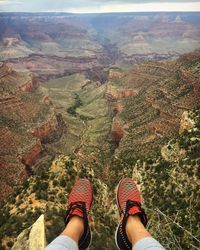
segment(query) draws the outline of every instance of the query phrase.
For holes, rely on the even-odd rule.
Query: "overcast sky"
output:
[[[166,0],[162,1],[154,0],[96,0],[0,0],[0,11],[17,11],[31,12],[48,11],[52,11],[80,13],[88,13],[111,12],[127,12],[156,11],[200,11],[200,0],[190,0],[192,1],[184,0]]]

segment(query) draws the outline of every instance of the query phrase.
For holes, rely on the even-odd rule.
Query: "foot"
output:
[[[127,220],[129,215],[135,215],[139,216],[140,219],[144,226],[146,226],[147,222],[147,218],[145,213],[143,209],[141,207],[141,198],[140,193],[134,181],[130,178],[125,178],[120,181],[120,182],[118,186],[117,197],[117,203],[119,211],[121,218],[121,220],[116,231],[116,235],[115,237],[118,248],[122,250],[132,249],[132,243],[130,242],[126,233],[126,226]]]
[[[88,179],[80,179],[76,180],[74,185],[72,188],[69,198],[68,203],[68,207],[65,218],[65,225],[67,225],[72,217],[77,216],[83,219],[84,225],[84,231],[78,243],[79,249],[87,249],[91,242],[91,233],[88,221],[89,221],[89,213],[93,198],[92,191],[92,186]]]

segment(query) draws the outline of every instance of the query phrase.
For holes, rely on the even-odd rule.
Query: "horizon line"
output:
[[[118,12],[120,11],[106,12],[75,12],[57,11],[0,11],[0,13],[20,13],[29,14],[50,13],[68,14],[118,14],[122,13],[120,14],[126,13],[124,14],[139,13],[200,13],[200,10],[192,10],[186,11],[182,10],[176,11],[178,10],[169,11],[171,10],[161,11],[150,11],[146,10],[148,11],[126,11]]]

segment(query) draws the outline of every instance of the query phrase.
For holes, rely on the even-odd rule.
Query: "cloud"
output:
[[[5,0],[0,0],[0,6],[14,5],[12,4],[17,5],[23,5],[24,2],[20,1]],[[1,8],[0,10],[1,12]]]
[[[192,2],[188,3],[182,3],[180,7],[180,3],[167,3],[159,4],[155,3],[125,4],[116,4],[104,5],[97,7],[99,8],[93,7],[71,8],[66,8],[65,10],[66,12],[79,13],[100,13],[121,12],[163,12],[178,11],[182,12],[183,11],[195,11],[200,10],[200,2]]]
[[[156,10],[161,11],[200,11],[200,0],[192,0],[192,2],[185,0],[124,0],[72,0],[74,1],[68,0],[0,0],[0,11],[20,11],[29,12],[52,11],[60,11],[81,13],[90,12],[103,12],[142,11],[152,11]]]

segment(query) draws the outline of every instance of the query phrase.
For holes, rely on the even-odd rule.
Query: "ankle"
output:
[[[82,218],[78,216],[75,216],[71,217],[66,227],[62,233],[61,235],[67,236],[69,237],[78,243],[80,239],[84,232],[84,222],[83,218]]]
[[[126,226],[126,233],[129,240],[132,244],[133,245],[139,240],[145,237],[149,237],[150,235],[145,228],[141,221],[140,216],[136,214],[137,215],[129,215],[127,219]]]

